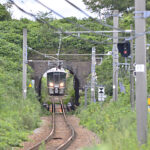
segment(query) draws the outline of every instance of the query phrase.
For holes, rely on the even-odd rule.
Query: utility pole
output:
[[[91,102],[95,102],[95,63],[96,65],[95,52],[96,52],[95,47],[92,47],[92,57],[91,70]]]
[[[58,66],[60,66],[60,61],[59,60],[60,56],[60,52],[62,41],[62,33],[60,33],[59,42],[59,44],[57,56],[58,62]]]
[[[23,98],[26,99],[27,89],[26,83],[27,79],[27,29],[23,29],[23,73],[22,86],[23,94]]]
[[[114,30],[113,35],[113,51],[112,49],[113,53],[113,101],[117,101],[118,99],[118,50],[117,46],[118,40],[118,32],[116,32],[116,28],[118,28],[118,16],[119,12],[118,10],[114,10],[113,15],[114,16],[113,19],[113,24],[114,28],[113,32]]]
[[[141,35],[141,33],[143,33],[145,32],[146,24],[145,19],[143,15],[143,12],[145,12],[146,3],[145,0],[135,0],[135,34],[137,37],[135,40],[135,51],[136,73],[136,106],[137,124],[137,135],[140,146],[141,144],[145,144],[147,141],[147,85],[146,68],[146,36],[145,34]],[[137,36],[139,35],[140,33],[140,36]]]
[[[133,76],[134,69],[133,64],[134,64],[133,49],[133,38],[131,41],[131,54],[130,69],[130,98],[131,108],[133,112],[135,109],[135,100],[134,85],[134,74]],[[133,27],[131,24],[131,32],[132,30],[131,35],[131,39],[133,36]]]

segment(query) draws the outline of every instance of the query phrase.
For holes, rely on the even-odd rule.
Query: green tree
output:
[[[0,21],[9,20],[11,19],[11,16],[9,12],[7,11],[5,6],[1,4],[0,5]]]
[[[84,5],[87,5],[88,9],[92,10],[93,12],[97,12],[97,13],[101,12],[101,9],[106,8],[108,9],[106,10],[114,10],[116,9],[120,11],[120,12],[128,10],[126,9],[129,8],[134,7],[134,0],[84,0],[82,1],[86,4]],[[148,2],[148,0],[146,1],[146,5],[147,9],[150,9],[150,2]]]

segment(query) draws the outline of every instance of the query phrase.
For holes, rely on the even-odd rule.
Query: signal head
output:
[[[119,52],[121,53],[122,57],[128,57],[130,54],[130,42],[128,41],[124,43],[119,43],[117,44]]]

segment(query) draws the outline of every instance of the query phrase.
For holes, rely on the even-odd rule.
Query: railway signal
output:
[[[117,44],[119,52],[121,53],[122,57],[128,57],[130,54],[130,42],[128,41],[124,43],[119,43]]]
[[[106,97],[105,92],[105,88],[101,86],[99,87],[98,88],[98,101],[104,101]]]

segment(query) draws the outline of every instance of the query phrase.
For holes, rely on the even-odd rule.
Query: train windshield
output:
[[[47,76],[47,80],[49,81],[53,81],[53,73],[48,73]]]
[[[60,72],[56,72],[54,73],[53,74],[53,78],[56,84],[57,83],[58,83],[62,81],[65,81],[66,75],[66,73]]]
[[[54,72],[53,75],[53,79],[55,83],[59,83],[60,77],[60,73],[58,72]]]
[[[61,72],[60,75],[60,79],[61,81],[65,81],[66,77],[66,73]]]
[[[66,77],[66,73],[62,72],[51,72],[53,73],[48,73],[47,77],[48,81],[49,82],[53,82],[57,84],[59,84],[59,82],[64,81],[65,81]]]

